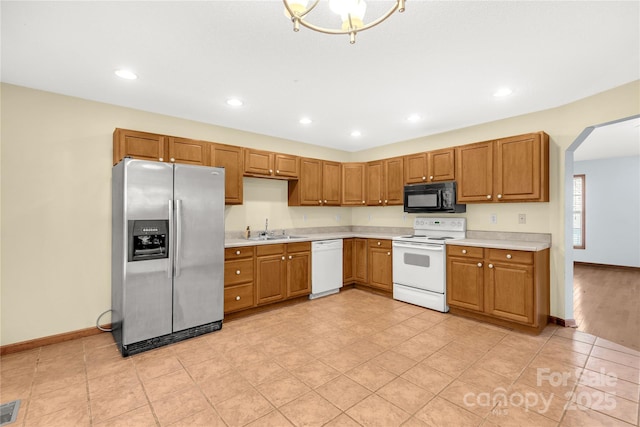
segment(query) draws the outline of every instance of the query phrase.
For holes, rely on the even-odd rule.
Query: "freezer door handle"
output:
[[[172,250],[173,246],[172,238],[173,239],[174,230],[173,200],[170,199],[168,202],[169,226],[169,243],[168,248],[169,254],[167,272],[168,279],[172,279],[173,275],[173,261],[174,251]]]
[[[181,246],[182,224],[182,202],[180,199],[176,199],[176,219],[175,224],[176,230],[175,234],[176,238],[175,255],[175,275],[176,277],[180,276],[181,271],[180,266],[181,262]]]

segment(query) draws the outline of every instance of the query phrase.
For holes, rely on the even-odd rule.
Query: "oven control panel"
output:
[[[416,217],[414,220],[414,229],[419,230],[435,230],[458,231],[466,231],[466,218],[446,218],[424,217]]]

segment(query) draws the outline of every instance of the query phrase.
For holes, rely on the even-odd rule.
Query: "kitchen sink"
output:
[[[275,241],[288,240],[303,239],[307,238],[305,236],[283,235],[269,235],[267,236],[261,236],[251,237],[247,240],[256,241]]]

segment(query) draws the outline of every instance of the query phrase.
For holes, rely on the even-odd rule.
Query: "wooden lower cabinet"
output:
[[[224,283],[224,313],[229,313],[253,307],[255,305],[254,298],[254,262],[255,246],[249,246],[251,247],[225,248]]]
[[[354,281],[359,284],[368,284],[368,264],[367,260],[368,252],[368,243],[367,239],[357,238],[354,239],[353,250],[354,263],[353,267]]]
[[[549,288],[550,282],[549,259],[549,249],[536,252],[451,245],[447,245],[447,302],[452,312],[477,318],[505,326],[513,326],[534,332],[539,332],[547,325],[549,314]]]
[[[343,284],[350,284],[354,282],[354,241],[353,237],[348,239],[343,239]]]
[[[256,304],[261,305],[310,294],[311,290],[311,242],[297,242],[288,244],[277,244],[257,246],[256,265]]]
[[[392,291],[392,245],[390,240],[368,239],[368,285],[385,291]]]

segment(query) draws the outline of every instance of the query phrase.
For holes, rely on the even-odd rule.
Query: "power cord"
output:
[[[110,309],[105,311],[99,315],[96,321],[96,327],[101,331],[107,332],[111,332],[112,330],[112,328],[104,328],[100,326],[100,319],[106,314],[112,311],[112,309]]]

